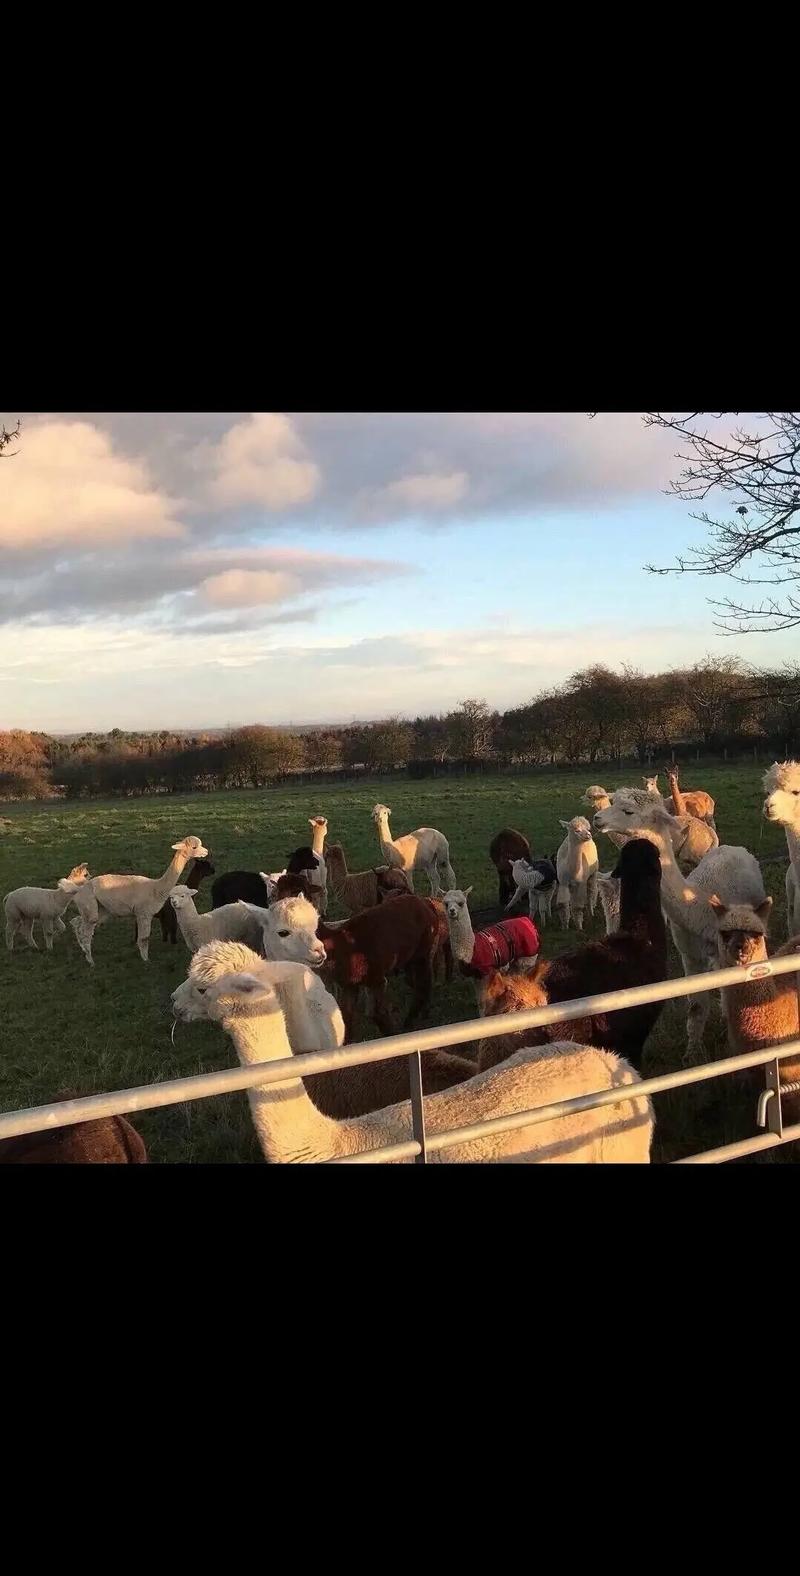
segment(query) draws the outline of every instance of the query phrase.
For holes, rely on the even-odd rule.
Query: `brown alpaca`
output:
[[[638,985],[653,984],[666,978],[666,935],[660,901],[661,870],[657,848],[643,839],[633,839],[622,848],[614,876],[620,880],[621,930],[554,959],[540,961],[529,974],[491,974],[484,987],[480,1008],[482,1016],[503,1015]],[[567,1031],[571,1040],[616,1051],[639,1069],[645,1042],[661,1011],[663,1003],[652,1003],[536,1028],[482,1040],[478,1052],[479,1069],[492,1067],[523,1047],[560,1040]]]
[[[735,1055],[800,1038],[798,1006],[798,975],[790,974],[747,981],[740,985],[725,987],[722,993],[730,1049]],[[756,907],[746,904],[727,906],[714,895],[708,900],[717,917],[717,936],[720,967],[749,967],[767,960],[766,925],[773,901],[770,896]],[[781,1083],[800,1081],[800,1057],[781,1060]],[[791,1121],[800,1120],[800,1094],[785,1096],[784,1108]],[[775,958],[800,952],[800,936],[794,936],[771,955]]]
[[[0,1164],[82,1164],[147,1163],[147,1152],[142,1139],[133,1126],[121,1115],[28,1134],[0,1141]],[[53,1103],[77,1098],[73,1092],[63,1092],[53,1097]]]
[[[437,916],[438,930],[438,939],[437,948],[433,958],[433,969],[447,984],[452,981],[454,973],[454,966],[449,927],[444,904],[441,900],[428,898],[424,900],[433,908]]]
[[[504,907],[509,903],[515,892],[515,884],[512,873],[511,866],[513,861],[520,858],[530,861],[531,853],[529,841],[522,833],[510,828],[505,828],[496,834],[490,845],[489,855],[498,872],[499,892],[499,904]]]
[[[666,773],[675,815],[689,815],[704,821],[714,829],[715,800],[704,790],[682,791],[679,786],[677,768],[668,768]]]

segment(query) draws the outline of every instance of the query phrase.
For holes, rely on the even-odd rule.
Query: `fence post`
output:
[[[413,1136],[420,1143],[420,1153],[414,1157],[414,1163],[423,1164],[427,1162],[421,1063],[421,1054],[418,1050],[411,1053],[408,1058],[412,1123]]]
[[[769,1063],[765,1064],[766,1088],[767,1093],[765,1103],[766,1126],[769,1131],[782,1138],[783,1130],[783,1119],[780,1086],[780,1063],[777,1059]]]

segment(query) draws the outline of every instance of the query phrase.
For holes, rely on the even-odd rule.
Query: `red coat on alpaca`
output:
[[[531,958],[539,955],[540,941],[536,927],[528,917],[520,917],[503,921],[475,933],[475,942],[471,962],[465,967],[483,977],[495,970],[502,968],[520,958]]]

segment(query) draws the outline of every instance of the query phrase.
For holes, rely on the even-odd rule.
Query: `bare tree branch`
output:
[[[20,421],[18,420],[16,427],[10,432],[7,431],[4,424],[0,430],[0,459],[14,458],[19,451],[15,450],[11,452],[4,452],[10,443],[14,441],[20,434]]]

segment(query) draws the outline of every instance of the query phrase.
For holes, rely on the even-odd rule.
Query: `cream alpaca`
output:
[[[677,768],[667,769],[667,779],[669,783],[673,813],[677,816],[689,815],[704,822],[715,830],[714,814],[715,810],[715,800],[705,790],[690,790],[682,791],[679,786]]]
[[[763,778],[763,786],[767,795],[763,808],[764,818],[784,827],[790,862],[785,879],[788,935],[791,937],[800,931],[800,761],[785,761],[781,763],[775,762]]]
[[[724,988],[722,994],[730,1047],[735,1055],[798,1039],[800,1035],[797,986],[798,976],[784,975],[747,980],[740,985]],[[766,926],[772,903],[770,896],[757,906],[743,904],[727,906],[713,895],[709,900],[717,918],[719,967],[750,967],[767,960]],[[800,1080],[800,1057],[781,1061],[781,1083],[793,1083]],[[800,952],[800,936],[795,936],[772,954],[774,958]],[[800,1094],[786,1095],[788,1118],[795,1121],[800,1111]]]
[[[32,887],[22,887],[9,892],[4,900],[6,920],[6,943],[9,950],[13,950],[15,932],[20,930],[28,943],[34,950],[39,950],[32,934],[37,919],[41,922],[46,950],[52,951],[54,929],[66,930],[61,916],[72,901],[75,893],[88,878],[88,864],[82,864],[73,868],[68,877],[59,880],[55,889]]]
[[[156,879],[135,875],[107,874],[88,879],[74,899],[78,914],[71,922],[79,944],[89,963],[93,965],[92,940],[96,927],[113,917],[133,915],[137,918],[137,945],[143,961],[148,962],[149,940],[152,920],[164,903],[190,860],[208,857],[208,851],[197,836],[189,836],[173,846],[174,856],[163,875]]]
[[[195,952],[203,945],[214,940],[241,942],[258,950],[261,940],[261,926],[241,901],[223,905],[202,915],[198,914],[196,906],[196,893],[187,886],[179,885],[172,889],[169,900],[175,910],[177,921],[182,937],[190,951]]]
[[[351,914],[356,914],[367,908],[376,906],[382,897],[381,877],[389,871],[389,866],[381,866],[359,872],[348,872],[344,850],[340,843],[329,844],[326,851],[328,886],[339,903]],[[392,882],[403,883],[400,889],[410,890],[408,879],[403,871],[391,871]]]
[[[562,928],[567,929],[572,915],[577,930],[583,930],[584,911],[587,905],[592,917],[596,908],[599,865],[597,851],[588,819],[579,815],[569,821],[560,820],[559,824],[566,829],[567,835],[557,851],[556,860],[558,887],[555,901]]]
[[[661,904],[686,976],[696,975],[715,966],[717,949],[715,916],[709,900],[714,893],[721,893],[725,901],[761,903],[765,895],[762,875],[756,860],[746,848],[728,845],[712,849],[685,881],[677,866],[671,840],[670,823],[674,820],[655,804],[650,808],[636,805],[630,798],[618,793],[609,809],[598,812],[593,821],[598,832],[614,831],[624,838],[645,837],[658,848],[662,871]],[[710,1005],[708,992],[688,999],[688,1045],[685,1060],[699,1052]]]
[[[372,818],[376,826],[382,854],[387,864],[405,871],[412,891],[414,869],[424,870],[428,877],[432,896],[439,897],[442,891],[456,887],[456,877],[450,862],[448,841],[441,832],[432,828],[422,827],[397,839],[392,839],[389,825],[390,807],[377,803],[372,810]]]
[[[248,972],[269,983],[278,996],[284,1016],[291,1047],[294,1052],[335,1050],[344,1043],[344,1024],[337,1002],[315,973],[298,963],[266,961],[246,945],[236,941],[215,940],[202,945],[192,958],[187,979],[172,995],[173,1009],[185,1021],[199,1020],[205,1016],[203,1001],[209,986],[224,974]]]
[[[542,1047],[526,1048],[503,1063],[424,1101],[427,1133],[521,1112],[557,1100],[640,1082],[632,1067],[613,1054],[564,1041]],[[651,1102],[634,1094],[619,1105],[577,1113],[530,1128],[484,1135],[431,1154],[432,1159],[451,1162],[509,1161],[551,1163],[648,1162],[653,1128]],[[271,1162],[318,1163],[351,1156],[412,1137],[410,1100],[355,1118],[336,1121],[316,1110],[299,1078],[290,1075],[278,1082],[248,1090],[252,1116],[266,1158]],[[276,990],[264,979],[251,972],[233,972],[217,980],[202,997],[204,1016],[220,1023],[232,1039],[242,1065],[289,1059],[292,1049]]]

